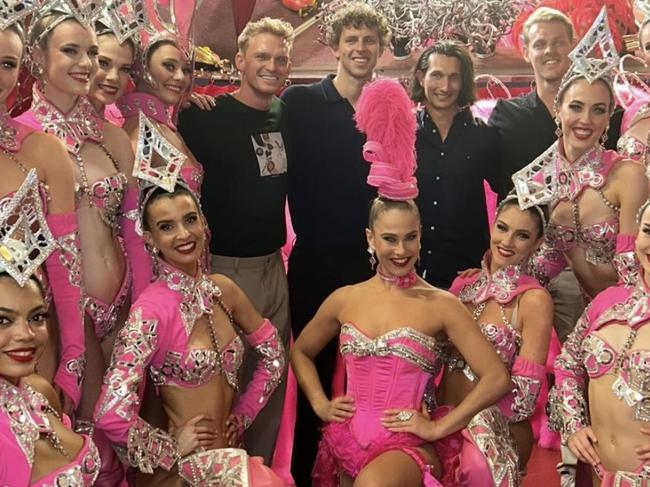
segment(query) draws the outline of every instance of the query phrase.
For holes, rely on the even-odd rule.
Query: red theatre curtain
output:
[[[251,18],[256,2],[256,0],[231,0],[236,32],[237,36],[239,35],[245,26]]]

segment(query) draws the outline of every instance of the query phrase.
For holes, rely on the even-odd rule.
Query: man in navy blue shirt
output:
[[[327,41],[338,62],[336,75],[329,75],[319,82],[308,85],[291,86],[282,94],[292,148],[288,169],[288,198],[292,221],[297,237],[289,262],[288,273],[292,327],[295,338],[312,318],[320,305],[328,295],[339,287],[368,279],[372,274],[369,264],[365,236],[370,201],[377,194],[366,183],[369,164],[362,158],[362,147],[366,139],[357,129],[353,119],[355,105],[364,85],[372,79],[375,66],[389,38],[387,20],[366,4],[354,3],[336,13],[328,27]],[[319,421],[305,397],[300,393],[292,471],[298,487],[311,486],[310,476],[316,453]],[[327,390],[332,380],[337,343],[333,342],[315,359],[321,382]]]
[[[475,98],[474,70],[470,55],[464,47],[452,41],[439,41],[424,51],[417,62],[411,84],[411,97],[423,105],[417,112],[418,128],[416,146],[418,167],[416,172],[419,188],[418,204],[422,222],[422,244],[419,274],[435,287],[448,288],[459,271],[472,267],[478,267],[489,242],[489,232],[483,180],[493,185],[499,170],[498,132],[473,116],[469,108]]]

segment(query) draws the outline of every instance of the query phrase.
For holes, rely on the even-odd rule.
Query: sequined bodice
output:
[[[46,434],[52,430],[48,416],[49,405],[46,398],[26,384],[18,387],[0,379],[0,424],[8,424],[10,430],[24,457],[30,471],[34,463],[35,453],[35,444],[42,434]],[[84,436],[84,445],[74,459],[66,465],[50,473],[43,478],[30,485],[34,487],[44,487],[75,486],[83,487],[93,485],[99,471],[99,456],[94,444],[89,438]],[[19,461],[15,459],[13,475],[19,476],[28,474]],[[3,455],[9,455],[8,445],[3,446],[8,448]]]
[[[429,379],[440,371],[442,365],[437,353],[437,344],[436,340],[409,327],[402,327],[373,338],[367,336],[352,323],[342,325],[340,335],[340,351],[345,361],[347,378],[347,394],[354,397],[356,410],[355,414],[351,421],[351,426],[362,446],[377,434],[377,429],[386,432],[379,421],[386,408],[420,408]]]
[[[622,135],[617,142],[617,152],[623,157],[638,161],[644,162],[646,147],[646,143],[627,133]]]
[[[216,375],[222,372],[228,383],[236,390],[238,386],[237,378],[240,366],[243,360],[244,350],[243,342],[239,336],[235,336],[232,341],[223,348],[220,353],[212,349],[189,349],[183,352],[171,351],[167,352],[161,366],[151,365],[149,372],[155,386],[171,385],[186,387],[199,386],[206,383]]]
[[[30,487],[59,487],[63,486],[80,487],[93,486],[99,472],[100,464],[100,459],[99,454],[95,445],[88,437],[84,437],[84,445],[74,460],[69,464],[51,473],[45,477],[33,483]]]
[[[612,215],[603,222],[579,228],[572,227],[550,222],[548,226],[545,238],[547,243],[553,248],[563,253],[568,252],[578,247],[584,248],[586,260],[593,264],[610,263],[615,253],[616,245],[616,239],[619,229],[619,220],[617,215]]]

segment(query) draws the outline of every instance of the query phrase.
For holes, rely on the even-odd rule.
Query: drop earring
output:
[[[367,251],[370,255],[369,261],[371,269],[372,270],[374,270],[377,263],[377,260],[375,256],[375,251],[373,247],[368,246]]]

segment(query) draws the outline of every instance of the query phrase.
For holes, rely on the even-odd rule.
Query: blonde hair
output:
[[[248,23],[238,37],[237,42],[238,49],[241,53],[245,52],[251,39],[260,34],[272,34],[282,39],[285,43],[289,51],[293,46],[294,34],[292,25],[285,21],[268,17],[265,17],[257,21]]]
[[[378,32],[380,46],[383,47],[387,45],[390,40],[391,34],[390,28],[387,20],[385,16],[365,3],[359,2],[355,2],[348,5],[335,13],[329,21],[326,29],[325,38],[328,45],[333,48],[338,46],[343,29],[347,27],[359,28],[361,27],[376,28]]]
[[[530,30],[534,24],[542,22],[561,22],[565,27],[570,40],[572,43],[574,36],[574,30],[573,25],[569,17],[559,10],[547,7],[540,7],[533,12],[524,23],[522,34],[523,35],[524,45],[527,46],[530,41]]]

